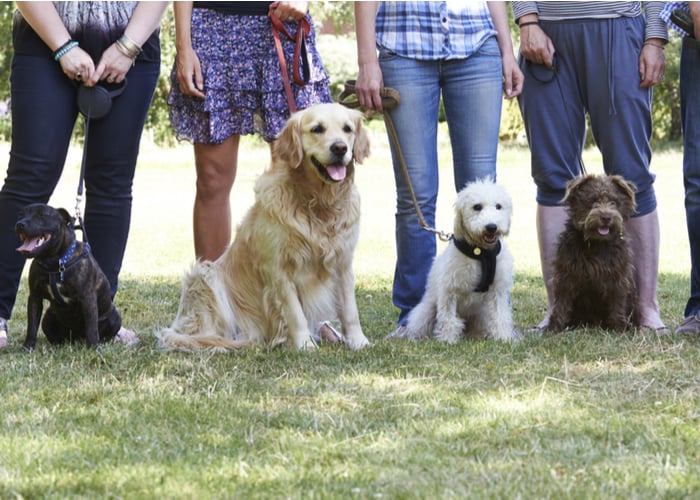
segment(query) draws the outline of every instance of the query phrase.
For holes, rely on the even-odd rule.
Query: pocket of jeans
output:
[[[392,51],[381,46],[378,50],[378,61],[382,62],[386,62],[394,60],[400,57],[402,57]]]
[[[479,48],[476,54],[486,57],[496,57],[500,59],[501,56],[500,49],[497,42],[496,36],[495,35],[486,39]]]

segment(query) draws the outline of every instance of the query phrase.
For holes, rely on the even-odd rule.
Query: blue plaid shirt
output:
[[[376,19],[376,35],[377,45],[403,57],[422,60],[441,60],[467,58],[478,50],[485,40],[496,34],[486,2],[458,1],[427,2],[407,1],[381,2]]]
[[[678,9],[684,10],[685,12],[689,12],[689,8],[686,1],[672,1],[665,3],[663,10],[662,9],[659,17],[663,20],[676,31],[683,36],[694,36],[694,33],[688,33],[670,20],[670,16],[673,10]]]

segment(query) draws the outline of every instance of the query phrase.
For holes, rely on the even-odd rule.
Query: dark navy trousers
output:
[[[25,260],[15,249],[21,243],[13,230],[19,210],[30,203],[48,201],[61,177],[73,130],[78,118],[76,99],[77,86],[63,74],[59,65],[52,58],[15,54],[12,61],[11,80],[12,140],[7,176],[0,192],[0,317],[10,318]],[[118,279],[129,231],[132,201],[132,187],[142,131],[161,67],[158,62],[138,62],[127,74],[128,83],[124,92],[113,100],[110,113],[101,119],[91,121],[88,136],[85,182],[84,225],[95,257],[108,278],[113,295],[117,293]],[[74,184],[77,190],[78,178],[63,180]],[[72,213],[73,207],[64,207]]]

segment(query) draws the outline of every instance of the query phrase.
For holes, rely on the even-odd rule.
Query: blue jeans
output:
[[[437,129],[440,98],[442,94],[449,131],[453,160],[455,191],[459,191],[468,182],[487,176],[495,177],[502,94],[502,72],[500,52],[494,36],[485,42],[477,53],[466,59],[427,61],[406,58],[380,49],[379,60],[385,86],[398,90],[401,96],[400,104],[390,112],[418,202],[428,225],[434,227],[439,182],[438,175]],[[424,292],[428,273],[436,254],[436,237],[421,228],[404,175],[392,143],[391,150],[397,191],[395,232],[397,255],[392,298],[394,305],[400,309],[399,324],[404,324],[406,316],[421,299]]]
[[[683,159],[683,172],[685,191],[685,206],[691,257],[691,273],[690,296],[685,309],[685,317],[700,313],[700,84],[700,52],[691,48],[683,47],[681,56],[680,71],[680,100],[684,150]]]
[[[12,141],[7,176],[0,192],[0,318],[10,318],[25,260],[15,249],[20,243],[14,229],[19,210],[28,204],[48,201],[61,176],[78,112],[76,102],[76,86],[63,74],[59,65],[52,58],[14,54],[11,71]],[[109,115],[90,123],[85,174],[85,197],[84,224],[94,256],[107,277],[114,295],[117,290],[117,280],[125,250],[130,223],[133,179],[142,131],[160,70],[159,62],[139,62],[127,74],[128,84],[122,95],[114,99]],[[78,183],[76,179],[65,179],[77,188]]]

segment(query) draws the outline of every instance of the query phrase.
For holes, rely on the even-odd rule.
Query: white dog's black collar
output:
[[[452,240],[457,249],[466,256],[481,262],[481,280],[474,292],[486,292],[494,281],[496,268],[496,259],[501,249],[501,243],[499,239],[493,248],[485,249],[478,246],[469,244],[465,239],[458,239],[453,237]]]

